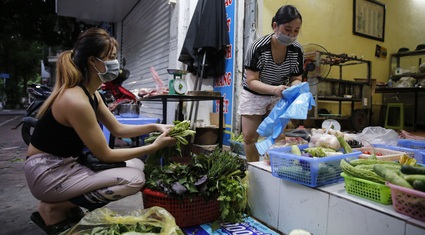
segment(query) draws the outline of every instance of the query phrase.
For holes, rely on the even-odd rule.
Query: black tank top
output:
[[[63,157],[76,157],[80,155],[84,147],[84,143],[73,128],[65,126],[59,123],[53,116],[51,106],[42,117],[38,120],[31,139],[31,144],[38,149],[44,152]],[[94,110],[97,110],[98,105],[98,101],[95,95],[94,100],[87,90],[83,85],[79,85],[84,91],[88,97],[91,104]]]

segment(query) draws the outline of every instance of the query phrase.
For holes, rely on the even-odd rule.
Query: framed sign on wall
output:
[[[353,0],[353,34],[381,41],[384,41],[385,31],[385,20],[386,8],[385,4],[383,4],[374,0]]]

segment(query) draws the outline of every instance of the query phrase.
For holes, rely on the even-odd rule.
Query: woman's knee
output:
[[[247,144],[253,144],[257,142],[258,138],[258,134],[245,134],[244,132],[243,140],[244,138],[244,143]]]
[[[139,169],[142,171],[144,170],[144,165],[143,161],[139,160],[141,159],[135,158],[127,161],[126,162],[126,166],[129,167]]]
[[[140,171],[135,169],[131,171],[130,172],[129,176],[131,177],[128,177],[127,181],[128,186],[136,188],[140,188],[141,189],[144,185],[146,181],[145,175],[143,171]]]

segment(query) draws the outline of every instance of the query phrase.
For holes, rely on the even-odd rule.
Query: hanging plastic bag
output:
[[[307,114],[311,107],[315,106],[315,102],[310,91],[309,85],[307,82],[303,82],[303,83],[293,86],[287,89],[282,92],[283,97],[275,106],[267,117],[263,121],[258,127],[257,132],[261,136],[268,137],[264,140],[256,143],[257,151],[262,155],[274,144],[276,139],[282,132],[282,131],[290,119],[301,119],[303,120],[307,118]]]
[[[159,91],[163,89],[164,88],[164,84],[163,82],[154,68],[155,67],[150,67],[150,71],[152,75],[153,80],[154,80],[156,85],[156,89]]]

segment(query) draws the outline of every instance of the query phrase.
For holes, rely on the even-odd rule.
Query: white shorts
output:
[[[257,95],[243,89],[241,92],[239,99],[238,114],[241,115],[263,115],[272,110],[275,105],[280,101],[281,97],[275,96],[267,96]]]

